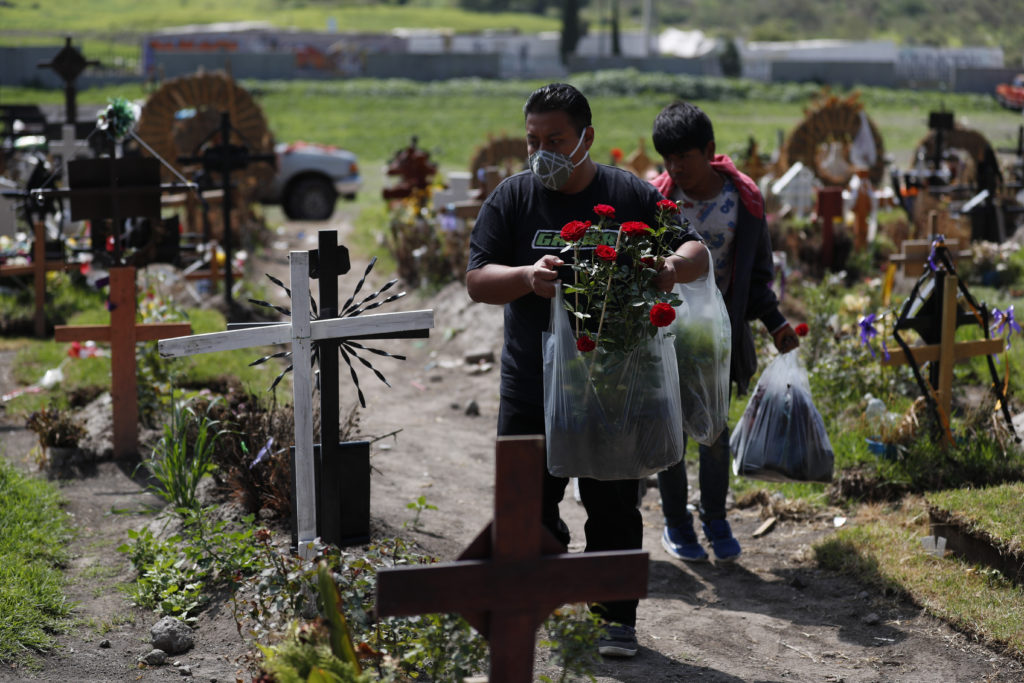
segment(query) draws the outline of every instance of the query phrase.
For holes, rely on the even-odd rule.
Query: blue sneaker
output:
[[[720,562],[732,562],[741,554],[741,547],[737,540],[733,537],[729,523],[724,519],[718,519],[707,522],[702,525],[704,533],[712,547],[716,560]]]
[[[678,559],[689,562],[704,562],[708,560],[708,554],[698,541],[691,522],[688,526],[678,527],[665,527],[661,538],[662,544],[668,554]]]
[[[635,656],[638,650],[638,643],[634,627],[616,623],[606,625],[598,641],[598,651],[600,655],[608,657],[622,657],[627,658]]]

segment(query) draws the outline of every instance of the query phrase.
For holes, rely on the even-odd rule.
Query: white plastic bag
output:
[[[794,351],[776,357],[763,373],[754,390],[746,408],[730,438],[734,473],[751,478],[773,481],[830,481],[833,473],[834,455],[821,415],[813,405],[807,374]]]
[[[672,341],[663,328],[645,344],[626,355],[603,352],[600,348],[586,353],[578,351],[570,320],[564,308],[560,287],[552,301],[550,331],[544,334],[544,388],[547,464],[550,474],[560,477],[583,477],[604,480],[637,479],[654,474],[678,462],[683,454],[683,432],[680,417],[679,384]]]
[[[728,420],[731,349],[731,325],[726,307],[710,268],[705,278],[693,282],[676,284],[674,294],[683,301],[676,309],[676,318],[669,330],[673,334],[679,377],[683,428],[686,434],[702,445],[712,445],[726,426]]]

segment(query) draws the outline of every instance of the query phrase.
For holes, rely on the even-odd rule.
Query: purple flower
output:
[[[873,357],[875,357],[875,352],[869,341],[880,334],[874,325],[877,318],[876,314],[873,313],[861,318],[858,322],[861,330],[860,335],[860,339],[861,343],[868,347]],[[884,340],[881,340],[881,346],[886,360],[889,360],[890,356]]]
[[[940,246],[944,247],[945,246],[944,242],[945,238],[943,234],[936,234],[932,240],[931,249],[928,259],[927,264],[932,272],[936,272],[938,269],[936,262],[935,263],[936,248]]]
[[[992,327],[995,334],[1000,335],[1006,332],[1007,349],[1010,349],[1010,338],[1014,331],[1021,333],[1021,326],[1015,321],[1014,306],[1010,305],[1004,312],[997,308],[993,309],[993,320]]]
[[[257,465],[269,454],[274,442],[272,435],[258,453],[256,457],[248,468],[253,469]]]

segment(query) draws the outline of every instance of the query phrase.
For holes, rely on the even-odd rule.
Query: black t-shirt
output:
[[[591,221],[596,225],[599,218],[592,210],[596,204],[607,204],[615,208],[617,222],[636,220],[657,226],[657,202],[664,198],[652,186],[625,170],[598,164],[595,178],[582,192],[571,194],[548,190],[527,170],[506,179],[493,191],[481,207],[471,237],[467,272],[492,263],[510,266],[532,265],[545,254],[559,255],[565,243],[559,235],[563,226],[572,220]],[[506,305],[504,315],[504,346],[502,354],[501,395],[543,406],[543,359],[541,334],[549,328],[552,301],[530,293]],[[699,238],[696,232],[688,227],[676,245]],[[561,256],[567,263],[572,257],[568,252]]]

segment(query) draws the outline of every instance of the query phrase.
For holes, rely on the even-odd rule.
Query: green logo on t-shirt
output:
[[[536,231],[532,247],[539,249],[555,249],[560,250],[568,244],[561,237],[559,230],[540,230]],[[611,230],[606,230],[601,232],[592,232],[588,233],[581,246],[585,248],[592,248],[600,244],[604,244],[610,246],[614,246],[616,241],[617,231]]]

